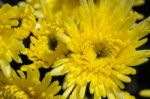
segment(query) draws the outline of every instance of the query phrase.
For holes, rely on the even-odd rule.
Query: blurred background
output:
[[[150,99],[150,98],[145,98],[141,97],[138,95],[140,90],[144,89],[148,89],[149,88],[150,90],[150,61],[149,61],[145,63],[140,66],[135,67],[137,70],[137,75],[131,76],[132,80],[133,81],[129,84],[126,84],[126,88],[125,90],[130,92],[131,94],[136,96],[136,99]],[[134,7],[133,9],[139,12],[140,13],[142,13],[145,17],[146,19],[149,15],[150,17],[150,0],[145,0],[145,4],[139,7]],[[2,5],[2,1],[4,3],[8,3],[12,5],[16,5],[19,2],[24,0],[0,0],[0,5]],[[137,49],[150,49],[150,35],[146,36],[149,38],[149,41],[143,46]],[[40,70],[44,73],[45,70]]]

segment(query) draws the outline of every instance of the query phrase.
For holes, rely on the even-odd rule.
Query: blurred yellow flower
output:
[[[28,69],[25,75],[24,71],[18,70],[17,74],[15,71],[12,72],[10,77],[9,78],[5,77],[5,76],[0,70],[0,99],[64,99],[64,97],[60,95],[56,95],[59,91],[61,87],[58,85],[58,81],[55,81],[51,83],[51,77],[50,73],[46,73],[46,74],[42,81],[38,80],[40,79],[40,74],[38,70],[38,69],[34,68],[36,69]]]
[[[137,24],[136,21],[138,18],[137,13],[132,10],[133,4],[134,1],[130,0],[117,0],[113,4],[111,0],[104,0],[100,1],[99,7],[95,6],[92,0],[80,0],[81,5],[79,8],[80,13],[78,18],[64,18],[65,31],[64,33],[60,33],[56,36],[64,42],[71,53],[67,58],[61,59],[54,63],[54,68],[51,72],[51,74],[57,76],[67,74],[65,79],[63,88],[65,89],[64,96],[67,97],[80,99],[84,99],[85,95],[85,91],[87,88],[87,84],[89,84],[89,89],[91,94],[94,94],[94,99],[98,99],[102,97],[108,97],[108,99],[117,99],[115,98],[121,99],[126,97],[121,90],[125,87],[123,82],[127,83],[131,82],[131,78],[127,76],[130,74],[136,74],[136,70],[131,66],[136,66],[145,62],[148,61],[148,57],[150,57],[150,50],[135,50],[140,46],[147,42],[148,38],[144,38],[150,31],[150,17],[141,22]]]
[[[21,60],[19,56],[17,55],[21,52],[24,52],[24,47],[22,43],[22,41],[17,40],[16,35],[15,28],[11,28],[14,27],[16,27],[19,23],[17,19],[19,16],[19,11],[18,7],[14,6],[14,7],[9,6],[11,5],[6,4],[2,6],[0,10],[0,44],[1,42],[0,47],[0,66],[3,71],[4,71],[5,75],[9,76],[10,74],[10,69],[9,62],[11,62],[12,58],[17,62],[21,62]]]
[[[10,74],[10,69],[9,62],[13,61],[12,60],[12,59],[19,63],[21,63],[22,62],[20,57],[19,56],[20,53],[26,54],[26,50],[23,44],[22,40],[27,37],[32,30],[33,27],[35,27],[35,17],[33,15],[33,11],[31,7],[23,7],[13,6],[13,7],[7,4],[5,4],[1,7],[0,12],[0,43],[1,41],[0,48],[0,66],[1,68],[4,72],[6,76],[9,76]],[[29,26],[30,25],[32,26]]]

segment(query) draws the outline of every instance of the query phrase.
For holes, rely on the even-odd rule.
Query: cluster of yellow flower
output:
[[[0,99],[63,99],[67,98],[72,99],[83,99],[87,98],[85,92],[89,89],[89,93],[93,95],[93,99],[101,99],[106,97],[109,99],[135,99],[135,97],[130,95],[128,92],[122,91],[125,87],[124,83],[130,83],[132,79],[127,75],[135,75],[136,71],[133,67],[141,64],[147,61],[150,56],[150,50],[138,50],[136,49],[144,44],[149,40],[145,37],[150,31],[150,17],[149,17],[138,23],[135,21],[141,20],[143,16],[131,8],[134,6],[138,6],[144,3],[144,0],[27,0],[15,6],[11,6],[8,4],[3,4],[0,10]],[[58,93],[61,88],[57,80],[51,83],[51,78],[54,76],[60,76],[65,75],[62,87],[64,93],[59,95]],[[41,81],[39,69],[44,67],[45,69],[52,68]],[[10,64],[13,61],[22,64],[20,70],[15,71]],[[26,55],[33,63],[29,64],[23,63],[20,54]],[[27,48],[23,42],[25,38],[30,38],[30,46]],[[150,94],[147,90],[140,93],[147,96]]]

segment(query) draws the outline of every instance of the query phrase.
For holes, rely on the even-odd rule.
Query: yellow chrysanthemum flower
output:
[[[33,68],[35,69],[28,69],[25,75],[24,71],[18,70],[17,74],[14,70],[12,73],[10,77],[9,78],[5,77],[5,76],[0,70],[0,99],[64,99],[64,97],[60,95],[56,95],[60,89],[61,88],[58,84],[58,81],[53,81],[55,82],[51,83],[51,77],[50,73],[46,73],[46,74],[42,81],[38,80],[40,79],[40,74],[38,70],[39,69]]]
[[[95,6],[92,0],[81,0],[81,5],[79,8],[80,13],[78,18],[70,19],[68,18],[64,19],[65,29],[65,33],[59,33],[57,37],[63,41],[71,52],[71,54],[66,58],[58,60],[54,65],[54,69],[51,72],[52,75],[62,75],[67,74],[64,83],[64,90],[65,88],[64,96],[69,97],[69,94],[71,99],[75,98],[80,99],[84,99],[85,95],[85,91],[87,88],[87,84],[89,84],[89,89],[91,94],[94,94],[94,99],[101,99],[101,97],[108,97],[108,99],[121,99],[126,97],[121,90],[125,87],[123,82],[127,83],[131,82],[131,78],[127,76],[130,74],[135,74],[136,70],[131,66],[136,66],[145,62],[148,61],[148,57],[150,57],[150,50],[137,50],[137,48],[147,42],[147,38],[143,38],[150,32],[150,17],[141,22],[137,24],[136,21],[138,18],[137,13],[132,10],[133,4],[133,0],[116,0],[115,4],[110,0],[101,0],[99,7]]]
[[[11,62],[12,58],[17,62],[21,62],[21,60],[19,56],[17,55],[21,52],[24,52],[24,47],[21,41],[17,40],[16,35],[16,33],[15,28],[11,28],[14,27],[18,26],[18,24],[19,24],[17,19],[19,16],[19,11],[18,7],[14,6],[14,7],[9,6],[11,5],[6,4],[2,6],[0,10],[0,16],[1,14],[0,19],[0,66],[3,71],[4,71],[5,75],[9,76],[10,75],[10,71],[9,62]]]
[[[150,89],[145,89],[141,91],[140,91],[139,95],[140,93],[140,96],[146,97],[150,97]]]
[[[10,69],[9,62],[13,61],[12,60],[12,59],[19,63],[21,63],[22,62],[20,57],[19,56],[20,52],[21,53],[25,54],[26,51],[22,42],[23,39],[27,37],[32,30],[32,29],[35,25],[35,17],[33,15],[33,11],[31,7],[23,7],[13,6],[13,7],[7,4],[4,4],[0,10],[0,44],[0,66],[3,71],[4,71],[5,75],[9,76],[10,74]],[[30,24],[32,24],[33,25],[29,27]]]
[[[27,54],[29,58],[29,59],[33,61],[36,67],[40,68],[41,67],[47,68],[51,66],[57,59],[65,57],[64,56],[66,52],[67,54],[67,50],[64,44],[58,41],[53,37],[47,38],[49,37],[42,36],[36,39],[35,37],[31,37],[31,44]],[[31,65],[32,67],[32,64]]]
[[[41,67],[48,68],[58,59],[61,58],[63,58],[68,51],[64,43],[57,39],[57,35],[58,33],[63,31],[63,26],[61,22],[61,14],[53,14],[51,13],[51,9],[49,8],[47,3],[46,1],[38,0],[34,0],[28,3],[34,7],[34,5],[39,4],[41,5],[41,13],[42,13],[44,17],[40,18],[38,18],[38,21],[35,28],[34,29],[32,33],[33,33],[33,37],[32,35],[31,38],[30,48],[27,49],[27,55],[32,62],[33,60],[33,64],[28,65],[24,65],[22,68],[23,70],[27,68],[25,67],[31,67],[35,66],[39,68]]]
[[[58,59],[65,57],[65,53],[66,55],[68,52],[67,48],[66,48],[65,44],[58,39],[57,38],[57,33],[59,33],[61,29],[61,26],[55,22],[54,23],[52,22],[49,24],[47,23],[43,20],[39,20],[39,23],[37,23],[37,26],[33,33],[33,36],[30,37],[31,43],[30,42],[30,46],[27,50],[27,55],[31,61],[33,61],[33,64],[31,64],[26,66],[25,64],[22,68],[23,69],[25,69],[27,67],[32,67],[32,65],[35,64],[33,65],[39,68],[41,67],[48,68]]]

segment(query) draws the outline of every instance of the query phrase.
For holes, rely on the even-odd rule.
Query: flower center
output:
[[[104,58],[112,56],[116,55],[115,54],[117,49],[116,49],[112,43],[105,41],[107,42],[103,42],[94,44],[94,47],[93,48],[96,54],[96,57],[97,59]]]
[[[51,37],[49,40],[48,45],[49,43],[49,48],[54,51],[56,49],[58,42],[56,38],[55,37]]]
[[[2,98],[3,99],[29,99],[29,97],[25,92],[20,90],[16,85],[7,85],[3,86],[0,86],[0,99]]]
[[[95,47],[96,57],[97,58],[104,58],[110,56],[111,52],[112,51],[108,49],[110,48],[106,48],[108,47],[102,44],[100,44],[100,45]]]

